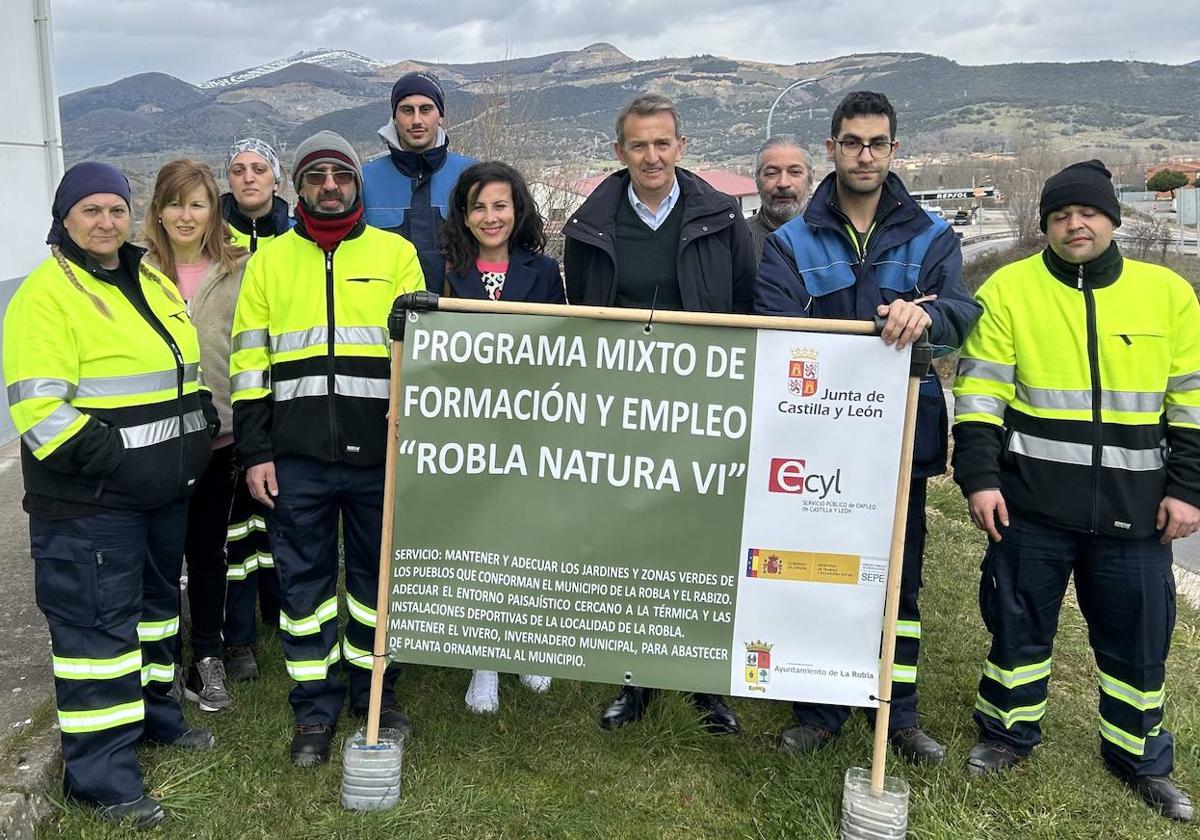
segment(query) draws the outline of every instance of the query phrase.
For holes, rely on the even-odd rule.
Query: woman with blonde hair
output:
[[[198,703],[202,711],[217,712],[231,705],[222,655],[227,573],[226,540],[234,502],[237,469],[234,463],[229,373],[232,321],[248,251],[233,244],[219,208],[219,191],[212,171],[205,163],[176,159],[160,169],[142,229],[147,261],[174,282],[186,305],[199,337],[202,368],[221,422],[222,434],[213,440],[213,457],[207,470],[199,479],[189,505],[185,551],[191,612],[190,663],[184,681],[184,698]]]

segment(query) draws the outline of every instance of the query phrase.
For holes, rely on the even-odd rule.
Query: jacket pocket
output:
[[[98,622],[98,606],[97,564],[93,543],[90,537],[57,533],[39,533],[35,530],[31,535],[31,551],[34,561],[35,600],[38,607],[50,620],[62,624],[83,627],[96,627]]]

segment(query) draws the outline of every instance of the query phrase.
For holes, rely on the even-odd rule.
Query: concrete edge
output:
[[[1174,572],[1176,583],[1177,594],[1183,597],[1192,607],[1200,609],[1200,575],[1178,565],[1174,565]]]
[[[0,768],[0,837],[12,840],[35,840],[37,824],[53,813],[55,808],[48,794],[60,787],[62,774],[61,737],[57,723],[52,716],[49,723],[40,731],[26,735],[21,744],[6,755]]]

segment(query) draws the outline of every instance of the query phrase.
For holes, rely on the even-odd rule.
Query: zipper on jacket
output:
[[[1094,296],[1092,290],[1084,285],[1084,266],[1079,264],[1077,276],[1077,288],[1083,292],[1086,316],[1087,348],[1091,381],[1093,435],[1092,454],[1092,502],[1089,529],[1092,533],[1098,532],[1099,516],[1099,503],[1103,448],[1102,404],[1101,399],[1102,394],[1098,353],[1098,335]]]
[[[335,329],[333,251],[325,251],[327,326],[327,399],[332,460],[338,461],[337,432],[335,405],[336,384]]]
[[[258,239],[257,228],[257,219],[253,218],[251,220],[250,245],[249,251],[253,253],[256,251]]]

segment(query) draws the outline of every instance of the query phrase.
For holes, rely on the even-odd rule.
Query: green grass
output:
[[[148,788],[161,797],[172,817],[154,835],[163,838],[440,838],[688,838],[836,838],[844,770],[870,762],[871,730],[857,714],[833,746],[802,761],[777,754],[773,739],[791,720],[787,703],[734,700],[745,731],[738,739],[707,736],[697,729],[690,707],[677,695],[666,695],[642,723],[611,734],[598,729],[595,715],[612,694],[610,687],[556,680],[548,696],[532,695],[512,677],[502,677],[500,714],[489,717],[472,716],[463,705],[467,671],[408,667],[398,690],[418,729],[405,754],[401,803],[391,811],[369,814],[347,812],[340,807],[340,752],[327,767],[302,772],[288,765],[287,751],[292,725],[278,642],[271,637],[260,644],[260,661],[269,677],[235,687],[236,710],[216,716],[188,712],[191,719],[212,727],[219,738],[216,752],[188,755],[160,747],[142,752]],[[976,838],[1200,838],[1200,829],[1178,826],[1155,816],[1103,770],[1097,753],[1095,672],[1081,617],[1071,602],[1063,610],[1043,745],[1022,769],[997,780],[967,781],[961,765],[975,737],[970,715],[986,639],[975,605],[982,540],[965,519],[962,500],[948,480],[931,485],[921,690],[925,726],[949,745],[950,759],[942,769],[917,769],[892,760],[888,770],[911,784],[910,836],[920,840]],[[1169,670],[1167,724],[1177,736],[1176,778],[1200,795],[1200,645],[1196,612],[1182,605]],[[130,833],[100,824],[84,809],[70,806],[40,829],[38,838],[124,838]],[[337,742],[353,730],[343,719]]]

